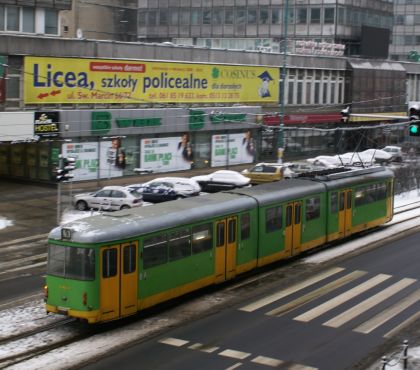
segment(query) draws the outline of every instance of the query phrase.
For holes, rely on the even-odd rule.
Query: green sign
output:
[[[205,123],[205,113],[204,111],[194,110],[190,110],[189,121],[189,129],[192,130],[199,130],[203,128]]]
[[[210,117],[210,121],[214,124],[222,123],[237,122],[245,122],[246,120],[247,114],[239,113],[217,113],[215,114],[211,114]]]

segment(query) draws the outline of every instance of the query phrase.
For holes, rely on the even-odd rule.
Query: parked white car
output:
[[[151,185],[155,185],[169,186],[179,194],[184,197],[195,196],[201,192],[201,188],[198,182],[193,180],[189,178],[181,177],[161,177],[151,180],[144,184]]]
[[[130,189],[123,186],[107,186],[95,192],[78,194],[73,197],[72,202],[75,208],[80,211],[84,211],[90,209],[94,209],[108,211],[113,211],[135,207],[138,207],[142,205],[142,195],[133,189]]]
[[[385,146],[382,150],[390,154],[391,154],[391,161],[402,162],[403,158],[403,155],[402,148],[398,146]]]
[[[249,186],[251,179],[245,176],[238,172],[229,170],[219,170],[207,175],[193,176],[195,177],[190,178],[199,183],[203,191],[208,192],[215,192],[223,190],[227,190],[240,187]]]
[[[372,162],[383,163],[388,163],[392,160],[392,155],[386,151],[379,149],[368,149],[359,153],[362,154],[362,155],[372,159]]]

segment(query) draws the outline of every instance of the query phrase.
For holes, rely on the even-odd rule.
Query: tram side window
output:
[[[241,225],[241,241],[246,240],[250,238],[250,230],[251,232],[250,223],[250,214],[248,213],[244,213],[246,214],[242,214],[240,219]]]
[[[387,193],[387,186],[383,183],[379,183],[377,184],[373,184],[366,187],[361,187],[356,189],[356,198],[355,205],[360,206],[372,203],[378,201],[386,199]]]
[[[112,249],[107,249],[102,252],[102,275],[105,279],[106,278],[112,277],[117,275],[117,257],[118,257],[116,248],[110,248]]]
[[[136,271],[136,246],[135,244],[131,244],[127,246],[124,246],[123,253],[123,270],[124,274],[127,274],[132,273]]]
[[[200,253],[204,251],[212,249],[212,224],[208,224],[200,225],[192,227],[192,253],[195,254]]]
[[[272,232],[278,230],[282,229],[282,208],[283,207],[279,206],[278,207],[274,207],[266,209],[266,233]]]
[[[365,197],[366,193],[366,189],[364,188],[358,188],[356,189],[355,198],[355,206],[357,207],[366,204]]]
[[[60,246],[50,245],[48,251],[48,263],[47,270],[49,275],[59,276],[64,277],[65,275],[65,261],[66,247]]]
[[[169,261],[174,261],[186,257],[191,256],[191,242],[190,231],[187,227],[187,229],[180,230],[169,233],[169,240],[168,244],[169,252]]]
[[[167,241],[166,234],[161,234],[163,235],[158,235],[144,240],[143,259],[143,265],[144,269],[166,263],[168,259],[167,250]]]
[[[314,197],[306,199],[306,221],[308,221],[319,218],[320,216],[320,197],[318,196],[319,197]]]
[[[338,196],[337,192],[333,192],[331,193],[330,202],[330,209],[331,213],[337,213],[338,211]]]
[[[377,195],[376,199],[379,200],[383,200],[387,198],[387,187],[385,183],[379,183],[381,184],[377,184]]]

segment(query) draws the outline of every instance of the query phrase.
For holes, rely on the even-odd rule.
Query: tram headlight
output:
[[[48,287],[46,284],[44,287],[44,300],[47,301],[48,299]]]

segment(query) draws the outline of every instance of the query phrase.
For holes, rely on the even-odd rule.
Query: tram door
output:
[[[217,221],[216,226],[216,259],[215,257],[216,282],[222,282],[228,279],[233,278],[236,274],[236,261],[237,239],[237,217],[232,217]]]
[[[301,239],[301,232],[302,206],[302,202],[294,202],[286,205],[286,214],[285,237],[285,250],[286,254],[290,256],[295,255],[300,253]]]
[[[107,247],[101,249],[100,273],[100,297],[102,316],[102,320],[111,320],[134,313],[137,309],[137,242]]]
[[[347,236],[351,234],[352,222],[352,190],[344,190],[339,192],[339,237],[343,237]]]

